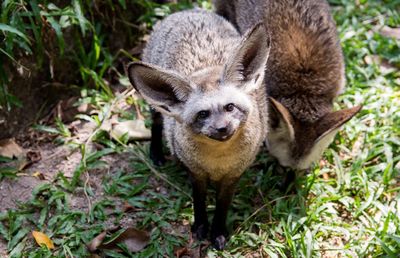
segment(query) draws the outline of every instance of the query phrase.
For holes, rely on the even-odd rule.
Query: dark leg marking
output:
[[[152,117],[153,123],[151,129],[152,136],[151,140],[150,149],[150,158],[153,162],[155,165],[160,166],[164,165],[166,161],[164,156],[163,149],[162,139],[163,121],[161,113],[158,112],[152,109],[151,114],[152,112]]]
[[[227,240],[228,233],[226,227],[226,220],[228,211],[235,191],[235,187],[238,180],[238,178],[233,179],[228,177],[227,179],[223,179],[219,182],[217,182],[216,205],[216,209],[214,215],[211,231],[211,240],[213,245],[216,249],[221,250],[225,247]]]
[[[191,228],[192,232],[197,238],[199,240],[205,239],[207,237],[209,224],[208,221],[206,207],[206,202],[207,190],[208,180],[205,178],[199,178],[191,177],[193,194],[194,215],[195,221]]]

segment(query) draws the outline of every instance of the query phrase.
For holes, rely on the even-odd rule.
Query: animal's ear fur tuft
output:
[[[226,82],[232,82],[242,87],[250,87],[249,91],[261,86],[264,77],[265,70],[271,46],[271,39],[263,24],[259,23],[247,32],[236,50],[231,56],[225,66],[223,74],[222,80]]]
[[[316,141],[317,142],[319,141],[332,132],[337,130],[341,126],[352,118],[361,110],[362,106],[360,105],[361,106],[357,106],[347,109],[345,109],[333,112],[330,113],[321,118],[317,123],[317,133],[319,136]]]
[[[149,64],[141,62],[133,62],[128,65],[127,70],[129,79],[131,83],[140,94],[151,104],[161,111],[171,112],[175,106],[186,101],[192,89],[191,83],[187,80],[174,72],[165,70],[159,67]]]
[[[268,97],[269,103],[269,111],[268,109],[269,116],[269,120],[270,130],[280,130],[280,131],[285,133],[290,141],[294,141],[295,137],[295,135],[294,128],[292,123],[293,119],[292,116],[287,108],[285,107],[279,102],[273,98],[272,97]]]

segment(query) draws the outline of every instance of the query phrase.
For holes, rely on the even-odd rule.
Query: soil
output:
[[[66,78],[64,71],[59,71],[53,68],[47,60],[40,69],[34,57],[23,56],[19,58],[19,66],[8,62],[5,65],[9,80],[9,85],[8,89],[9,93],[17,98],[23,105],[20,107],[12,105],[10,110],[0,108],[0,139],[3,139],[18,135],[28,126],[33,123],[42,116],[47,114],[55,104],[59,100],[65,99],[73,95],[77,95],[79,92],[66,85],[76,83],[72,78],[77,78],[74,73],[70,71],[72,67],[71,63],[64,60],[58,60],[64,62],[64,66],[66,71],[75,77]],[[58,80],[52,79],[50,73],[57,73],[57,77],[64,81],[62,85]]]
[[[62,171],[65,177],[71,178],[74,172],[81,160],[81,154],[79,149],[71,149],[64,145],[58,145],[52,142],[53,137],[44,133],[38,133],[28,129],[15,140],[23,149],[25,153],[36,153],[35,154],[37,161],[32,162],[26,161],[26,158],[22,158],[6,166],[16,166],[14,167],[27,166],[14,178],[5,178],[0,181],[0,213],[8,210],[17,208],[19,203],[28,201],[32,196],[32,190],[39,185],[53,182],[58,172]],[[91,204],[104,197],[102,182],[104,177],[111,175],[122,169],[126,171],[130,169],[129,164],[130,158],[128,153],[122,153],[118,154],[113,154],[103,157],[102,160],[109,164],[108,168],[91,170],[89,174],[82,175],[82,180],[87,182],[95,195],[89,197],[85,195],[83,189],[77,188],[69,197],[69,202],[70,208],[83,211],[88,211]],[[75,139],[81,142],[88,138],[88,137],[94,129],[93,125],[89,123],[83,123],[79,121],[74,121],[68,126],[72,126],[76,129]],[[6,253],[6,244],[2,238],[0,238],[0,257],[7,257]],[[123,204],[120,199],[116,199],[115,202],[122,210]],[[123,223],[128,225],[133,223],[130,219],[123,219]],[[88,145],[89,148],[101,148],[101,146]],[[29,157],[27,154],[24,156]]]
[[[16,48],[13,54],[14,61],[8,58],[2,59],[2,66],[9,81],[6,86],[8,93],[18,99],[21,106],[11,105],[10,109],[0,106],[0,140],[17,136],[43,116],[47,115],[60,100],[65,100],[73,96],[79,96],[81,90],[76,85],[80,86],[84,84],[80,72],[79,62],[75,56],[78,48],[76,37],[79,27],[69,27],[63,30],[63,36],[65,43],[64,55],[60,54],[59,44],[55,32],[48,23],[42,23],[43,53],[35,49],[36,45],[32,45],[33,55],[27,55],[24,51],[20,51]],[[138,43],[146,31],[146,27],[136,23],[138,18],[144,11],[142,6],[133,1],[126,4],[126,9],[114,4],[115,9],[111,9],[108,2],[93,1],[92,19],[102,26],[104,38],[104,48],[110,51],[116,58],[113,69],[109,69],[105,76],[111,85],[115,84],[116,70],[120,73],[124,74],[124,64],[132,60],[120,54],[120,50],[124,49],[135,57],[139,57],[140,53],[135,53],[135,47],[134,42]],[[93,44],[91,33],[87,32],[85,37],[79,44],[89,52]],[[60,7],[68,5],[70,1],[61,0],[53,2]],[[86,86],[90,87],[94,83],[90,82]]]
[[[25,202],[32,198],[32,190],[39,185],[47,183],[53,183],[58,172],[62,171],[64,176],[68,178],[72,177],[74,172],[81,160],[81,154],[79,149],[73,149],[69,148],[65,145],[58,145],[54,143],[54,137],[44,133],[39,133],[29,129],[14,140],[19,144],[25,153],[35,153],[36,161],[32,163],[22,160],[16,161],[12,164],[8,163],[7,166],[16,166],[14,167],[27,166],[14,178],[5,178],[0,181],[0,213],[17,208],[19,203]],[[85,194],[82,187],[77,187],[74,192],[68,194],[69,203],[70,209],[88,212],[92,204],[104,198],[104,193],[102,184],[104,177],[108,178],[120,171],[129,171],[132,169],[130,165],[131,159],[130,153],[119,153],[105,156],[100,159],[108,164],[105,168],[92,170],[88,173],[82,175],[81,180],[89,185],[94,195],[89,197]],[[91,123],[79,121],[73,121],[67,126],[74,129],[74,139],[80,142],[85,142],[95,128]],[[126,215],[120,219],[119,224],[122,228],[135,227],[138,221],[128,211]],[[149,183],[152,189],[159,192],[166,192],[167,190],[162,181],[156,178],[150,178]],[[177,223],[172,230],[178,231],[184,234],[189,234],[190,230],[188,221],[185,225]],[[120,198],[115,198],[111,196],[106,197],[114,201],[117,209],[124,210],[126,203]],[[0,257],[7,257],[7,244],[0,236]],[[111,217],[105,224],[105,228],[113,228],[115,219]],[[99,149],[104,147],[96,144],[92,144],[87,147]],[[142,196],[146,196],[145,192]]]

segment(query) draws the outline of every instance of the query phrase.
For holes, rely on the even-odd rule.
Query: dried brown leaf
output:
[[[22,148],[16,143],[14,139],[10,139],[1,140],[0,143],[0,156],[3,156],[9,158],[19,158],[23,156],[24,154],[24,152]]]
[[[381,35],[387,37],[391,37],[400,40],[400,28],[394,28],[387,26],[383,26],[379,31]]]
[[[123,207],[123,212],[125,213],[133,211],[135,208],[127,202],[124,202]]]
[[[31,163],[28,159],[24,158],[20,160],[19,159],[17,163],[18,171],[21,171],[31,166],[32,165],[32,161]]]
[[[380,67],[381,72],[385,74],[390,73],[400,68],[394,64],[391,64],[388,60],[381,57],[382,56],[374,55],[369,55],[364,57],[364,62],[369,65],[375,64],[376,65]]]
[[[31,150],[27,152],[27,158],[30,162],[35,163],[41,160],[41,155],[40,151],[33,151]]]
[[[187,247],[182,247],[175,251],[175,256],[178,258],[185,257],[183,256],[188,256],[190,253]]]
[[[117,248],[117,244],[125,244],[130,252],[138,252],[142,250],[142,249],[146,247],[150,240],[150,235],[148,232],[140,230],[133,228],[128,228],[113,241],[111,242],[106,245],[102,246],[107,249],[113,249]]]
[[[41,180],[45,180],[45,176],[43,175],[44,174],[38,171],[37,171],[33,173],[32,176],[37,178]]]
[[[117,122],[117,123],[113,125],[113,127],[111,131],[111,135],[114,137],[119,138],[126,134],[127,134],[129,140],[147,140],[151,138],[151,131],[147,128],[145,126],[144,120],[127,120],[129,121]]]
[[[94,238],[86,245],[89,252],[93,252],[97,251],[100,245],[102,244],[107,233],[107,231],[104,231],[98,235]]]

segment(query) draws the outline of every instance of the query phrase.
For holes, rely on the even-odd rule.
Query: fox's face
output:
[[[269,98],[269,130],[267,138],[268,148],[271,155],[277,158],[279,162],[282,166],[289,167],[300,170],[307,169],[314,162],[320,159],[324,151],[333,140],[340,127],[360,111],[361,106],[357,106],[352,108],[329,113],[313,123],[305,123],[295,119],[285,107],[273,98]]]
[[[129,65],[128,70],[130,81],[146,100],[163,114],[173,117],[192,132],[194,137],[215,141],[228,141],[236,134],[245,123],[255,104],[254,91],[263,87],[264,72],[270,49],[270,41],[263,25],[259,25],[246,34],[237,48],[224,65],[202,69],[189,76],[185,77],[173,71],[163,69],[154,65],[137,62]]]
[[[184,106],[182,114],[183,121],[190,130],[199,137],[205,137],[213,140],[224,141],[231,139],[234,134],[239,131],[241,126],[245,124],[249,113],[252,112],[253,101],[247,93],[232,85],[226,85],[221,81],[219,77],[221,69],[217,68],[212,68],[212,70],[202,74],[202,76],[196,76],[193,80],[196,84],[197,88],[190,94],[188,99]]]

